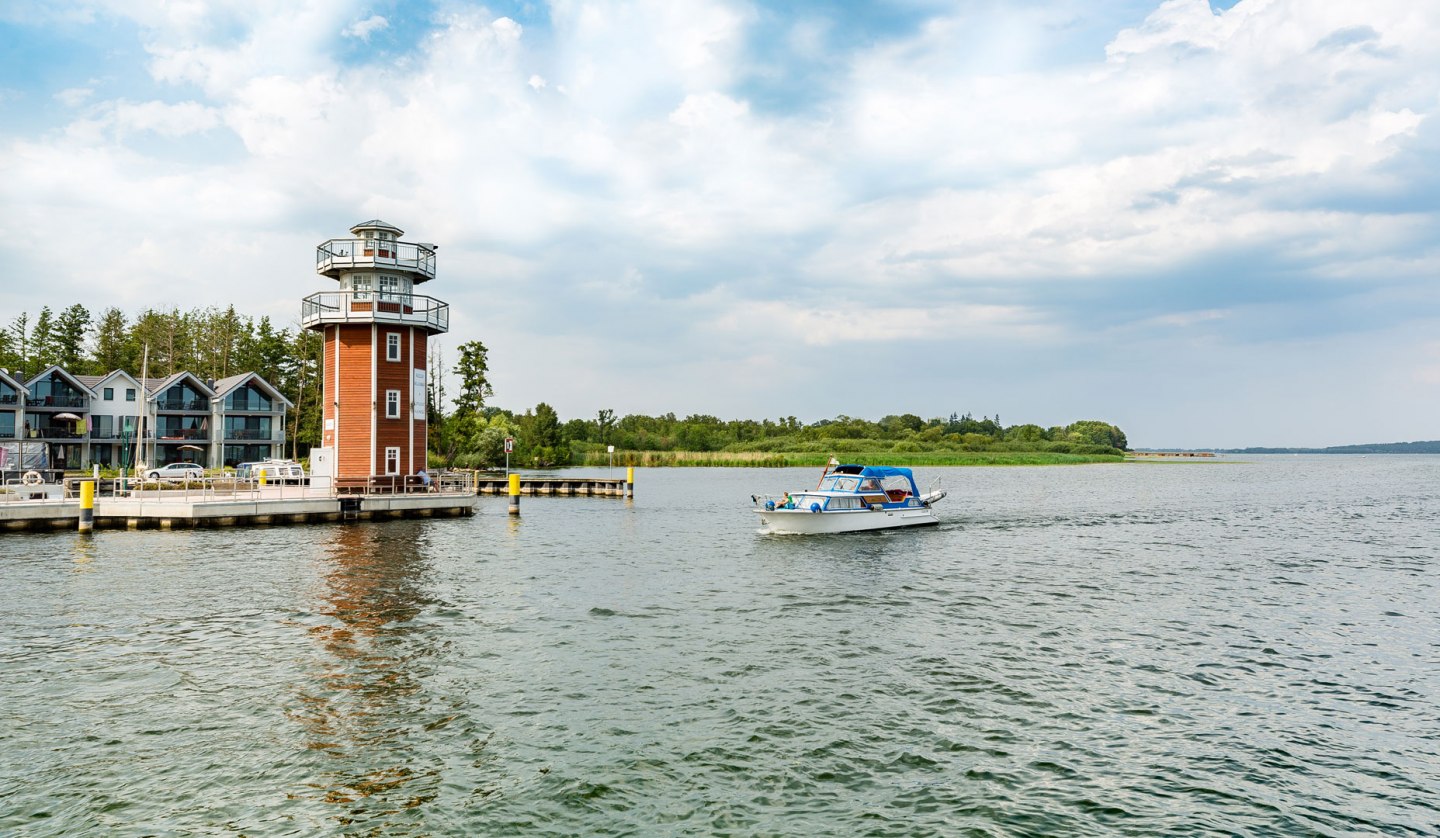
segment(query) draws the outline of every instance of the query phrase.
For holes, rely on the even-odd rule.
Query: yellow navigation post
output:
[[[512,472],[509,476],[508,490],[509,498],[509,504],[508,511],[510,515],[518,516],[520,513],[520,475]]]
[[[633,500],[634,494],[634,474],[635,470],[633,466],[629,466],[627,470],[625,489],[625,496],[629,499]]]
[[[92,532],[94,527],[94,505],[96,482],[92,480],[80,481],[80,505],[78,527],[78,532]]]

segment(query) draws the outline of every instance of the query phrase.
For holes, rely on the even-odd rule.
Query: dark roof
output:
[[[402,235],[404,231],[393,225],[378,219],[372,219],[354,225],[349,229],[353,234],[364,229],[383,229],[393,231],[397,236]]]

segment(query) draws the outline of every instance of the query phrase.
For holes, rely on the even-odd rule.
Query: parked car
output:
[[[267,484],[285,483],[302,485],[307,482],[303,466],[293,460],[267,460],[263,461],[240,463],[236,468],[236,479],[258,481],[263,477]]]
[[[199,465],[188,462],[176,462],[149,470],[144,473],[146,478],[151,479],[177,480],[188,479],[200,479],[204,477],[204,469]]]

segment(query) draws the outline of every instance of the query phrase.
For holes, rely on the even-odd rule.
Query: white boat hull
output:
[[[786,534],[817,534],[854,532],[939,524],[939,520],[932,509],[924,506],[880,510],[846,510],[816,513],[799,509],[755,510],[760,517],[762,533]]]

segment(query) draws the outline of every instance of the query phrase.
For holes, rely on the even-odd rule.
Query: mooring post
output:
[[[80,505],[78,525],[78,532],[92,532],[94,527],[94,512],[93,512],[96,482],[89,480],[80,481]]]
[[[508,490],[509,496],[509,504],[508,511],[510,515],[518,516],[520,513],[520,475],[512,472],[509,476]]]
[[[633,500],[634,494],[634,467],[630,465],[627,469],[625,489],[625,497]]]

